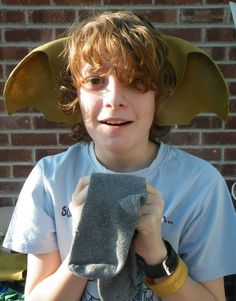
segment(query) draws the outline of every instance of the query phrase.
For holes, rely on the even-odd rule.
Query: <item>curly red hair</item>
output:
[[[92,16],[70,30],[66,53],[68,57],[68,69],[70,73],[70,79],[73,83],[67,92],[73,91],[73,87],[79,88],[83,83],[84,79],[81,70],[86,62],[93,67],[94,71],[101,70],[104,65],[109,65],[115,72],[120,81],[128,85],[135,86],[133,79],[135,74],[141,74],[144,81],[144,87],[141,92],[152,90],[156,91],[156,104],[166,98],[175,86],[176,81],[173,69],[169,63],[167,58],[168,48],[157,31],[145,18],[128,11],[120,11],[116,12],[104,12],[98,15]],[[75,109],[79,101],[75,94],[71,93],[69,97],[62,98],[61,103],[63,110],[69,113]],[[78,140],[90,140],[83,125],[80,124],[73,127],[74,136]],[[153,124],[150,133],[150,138],[156,138],[164,135],[160,128],[166,133],[166,127],[163,128]]]

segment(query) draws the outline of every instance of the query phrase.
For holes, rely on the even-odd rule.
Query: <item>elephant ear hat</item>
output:
[[[222,74],[217,66],[213,61],[206,53],[189,42],[176,37],[163,35],[162,37],[169,49],[168,55],[168,59],[176,74],[176,87],[164,102],[160,104],[156,111],[155,120],[157,124],[165,126],[174,125],[187,125],[198,113],[209,112],[216,113],[221,119],[226,120],[228,115],[229,99],[228,89]],[[44,114],[46,118],[51,121],[72,125],[81,121],[81,115],[78,107],[69,115],[62,112],[58,106],[60,82],[60,75],[67,67],[67,58],[62,54],[65,48],[65,44],[68,38],[61,38],[45,44],[31,51],[15,68],[9,76],[5,84],[4,91],[5,106],[9,115],[17,111],[28,108],[33,108]]]

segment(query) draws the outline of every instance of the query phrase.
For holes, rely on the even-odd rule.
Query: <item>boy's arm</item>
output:
[[[164,298],[165,301],[204,301],[225,301],[224,279],[220,278],[215,280],[199,283],[188,277],[186,280],[185,284],[174,294],[168,297]]]
[[[137,234],[134,239],[134,246],[136,251],[145,261],[148,265],[155,265],[161,262],[166,256],[167,251],[163,242],[161,234],[161,222],[163,214],[164,201],[160,193],[147,183],[148,199],[144,206],[140,208],[141,217],[137,226]],[[223,277],[221,278],[210,281],[200,283],[188,276],[183,286],[175,293],[163,299],[166,301],[225,301],[225,294]],[[156,283],[166,280],[162,278],[154,280]]]
[[[30,254],[28,255],[27,274],[25,293],[25,301],[66,301],[79,301],[82,295],[88,279],[80,278],[69,271],[68,266],[68,255],[62,263],[58,250],[49,253],[36,255]],[[73,234],[75,232],[86,197],[89,183],[89,177],[82,177],[79,182],[72,197],[72,201],[69,206],[72,216],[72,222]]]
[[[86,279],[79,278],[68,270],[67,263],[67,258],[61,263],[60,255],[58,251],[54,251],[49,253],[36,255],[29,254],[28,257],[27,275],[25,291],[25,301],[40,301],[45,300],[50,301],[54,300],[59,301],[69,300],[67,301],[79,301],[82,295],[87,282]]]
[[[66,301],[79,301],[82,295],[88,279],[78,277],[68,270],[68,255],[62,263],[58,250],[49,253],[33,255],[34,254],[28,254],[27,275],[25,293],[25,301]],[[89,181],[89,177],[82,177],[79,182],[70,204],[70,210],[72,215],[73,233],[75,232],[83,205],[86,198]]]

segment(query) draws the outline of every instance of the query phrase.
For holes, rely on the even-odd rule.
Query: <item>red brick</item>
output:
[[[170,135],[170,143],[174,145],[198,145],[199,143],[199,133],[193,133],[189,132],[185,131],[187,132],[175,132]]]
[[[101,0],[73,0],[67,1],[69,0],[53,0],[53,3],[59,5],[90,5],[97,4],[97,5],[101,3]]]
[[[231,82],[229,85],[229,90],[231,95],[236,95],[236,83],[235,82]]]
[[[206,4],[227,4],[230,2],[227,0],[206,0]]]
[[[159,4],[168,5],[178,5],[193,4],[200,4],[203,2],[200,0],[155,0],[155,3],[161,5]]]
[[[104,4],[107,5],[125,5],[130,4],[128,5],[136,4],[134,5],[147,4],[152,4],[152,0],[128,0],[130,1],[124,0],[104,0]]]
[[[16,199],[14,197],[0,196],[0,207],[11,206],[15,206],[16,203]]]
[[[25,41],[30,42],[28,41],[34,42],[38,42],[43,43],[41,42],[46,42],[52,39],[52,30],[48,29],[11,29],[5,31],[5,40],[8,42],[21,42]]]
[[[6,72],[5,70],[6,76],[6,78],[8,78],[10,74],[16,66],[18,64],[13,64],[15,63],[11,64],[6,64],[5,66]]]
[[[217,148],[187,148],[187,151],[196,156],[208,161],[220,161],[221,159],[221,149]]]
[[[91,14],[91,11],[88,9],[84,9],[82,10],[78,10],[78,18],[80,22],[83,20],[87,19]],[[92,14],[95,14],[100,13],[100,10],[96,9],[96,7],[94,7]],[[110,8],[106,9],[109,10],[109,9]],[[115,11],[114,9],[113,11]]]
[[[236,127],[236,116],[229,116],[227,122],[225,124],[225,128],[228,129],[235,129]]]
[[[221,132],[216,132],[212,133],[210,132],[206,133],[202,133],[202,143],[206,145],[219,145],[224,144],[229,145],[235,142],[236,140],[236,132],[231,132],[223,131]]]
[[[209,57],[210,55],[214,61],[224,60],[226,57],[226,47],[216,47],[208,48],[202,47],[203,50],[208,53]]]
[[[53,122],[49,121],[42,116],[37,116],[33,118],[33,125],[35,129],[60,129],[65,127],[55,122]]]
[[[234,42],[236,39],[236,34],[235,29],[229,28],[211,28],[206,30],[206,38],[208,42],[218,42],[219,44],[220,40],[222,42]]]
[[[25,24],[25,19],[24,12],[22,11],[18,11],[10,10],[12,11],[2,10],[0,13],[0,23],[15,24],[13,23],[21,24]]]
[[[3,79],[3,68],[0,64],[0,79]]]
[[[224,18],[225,14],[224,13],[224,9],[220,8],[214,8],[216,9],[211,8],[207,9],[194,9],[190,8],[192,9],[181,9],[180,12],[180,22],[183,23],[189,23],[193,24],[202,23],[218,23],[225,22]]]
[[[17,47],[10,46],[6,47],[0,47],[0,54],[1,60],[5,61],[6,60],[19,60],[23,58],[29,52],[27,48],[19,46]]]
[[[38,5],[36,6],[46,5],[50,4],[50,0],[2,0],[3,5],[4,4],[11,5]]]
[[[160,31],[163,33],[168,35],[172,35],[180,38],[185,39],[188,41],[193,42],[200,42],[201,40],[201,29],[199,28],[174,28],[170,29],[166,28],[164,28]]]
[[[3,82],[0,82],[0,95],[2,95],[3,94],[4,84]]]
[[[219,67],[223,74],[225,78],[235,78],[236,76],[236,64],[228,63],[230,64],[218,64]]]
[[[226,148],[224,151],[224,159],[227,161],[232,161],[236,160],[236,148]]]
[[[214,61],[215,60],[224,60],[226,56],[226,52],[227,48],[225,47],[213,47],[212,50],[211,55]]]
[[[223,176],[224,177],[235,177],[236,173],[236,165],[234,164],[217,164],[216,166],[217,168]]]
[[[33,168],[33,165],[15,165],[17,166],[13,166],[13,177],[17,178],[21,177],[26,178],[30,173]]]
[[[0,182],[0,193],[1,197],[3,194],[3,196],[9,194],[19,193],[23,185],[23,183],[22,182],[4,181],[2,182]]]
[[[50,149],[46,148],[48,149],[36,149],[35,152],[35,160],[38,161],[43,158],[43,157],[57,154],[62,152],[65,151],[65,147],[64,149]]]
[[[72,24],[75,20],[75,11],[69,10],[51,10],[53,11],[45,10],[34,10],[36,11],[31,11],[29,14],[29,21],[30,23],[39,24],[46,24],[44,23],[57,24],[63,23]]]
[[[197,116],[191,121],[189,125],[185,126],[178,126],[179,129],[183,128],[190,129],[199,129],[216,128],[221,128],[222,126],[222,122],[218,117],[212,116]]]
[[[8,64],[4,67],[6,67],[6,78],[8,78],[8,77],[13,70],[16,66],[18,64],[13,64],[15,63],[11,64]]]
[[[232,60],[236,60],[236,47],[230,47],[229,50],[229,59]]]
[[[65,28],[56,28],[55,31],[55,37],[58,38],[66,37],[68,34],[68,27],[63,27]]]
[[[12,144],[15,145],[35,146],[46,145],[56,145],[57,141],[56,136],[56,134],[49,133],[45,133],[31,134],[21,133],[23,134],[12,134]]]
[[[25,162],[32,161],[32,152],[31,150],[21,149],[16,149],[10,148],[12,149],[0,149],[0,161],[4,162],[13,161],[18,161]]]
[[[10,177],[10,166],[0,166],[0,178],[6,178]]]
[[[5,112],[5,110],[4,101],[2,100],[0,100],[0,111],[1,113]]]
[[[236,100],[231,100],[229,104],[229,111],[233,113],[236,112]]]
[[[59,143],[62,145],[70,145],[74,144],[73,139],[72,141],[71,134],[69,133],[67,134],[60,134],[59,137]]]
[[[9,142],[8,135],[6,134],[1,133],[0,136],[0,146],[7,145]]]
[[[169,10],[163,9],[157,9],[153,10],[142,10],[142,12],[141,12],[138,10],[134,10],[135,13],[140,14],[146,16],[148,20],[152,23],[176,23],[176,18],[177,18],[176,14],[176,10],[172,9],[167,9]],[[158,27],[157,28],[158,30]]]
[[[23,129],[29,129],[30,127],[30,117],[22,116],[8,116],[4,117],[4,116],[0,118],[0,128],[3,129]]]
[[[169,10],[161,9],[152,9],[154,10],[145,9],[139,10],[141,9],[133,9],[132,11],[137,14],[145,16],[151,23],[176,23],[176,11],[173,9],[167,9]],[[89,11],[88,10],[78,11],[79,21],[86,19],[89,15]]]

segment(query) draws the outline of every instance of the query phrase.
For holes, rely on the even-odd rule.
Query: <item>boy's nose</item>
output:
[[[127,105],[126,98],[126,91],[125,93],[126,88],[124,84],[121,82],[119,80],[116,76],[112,75],[110,75],[108,79],[108,83],[106,88],[106,92],[104,94],[104,103],[105,107],[115,108],[120,107],[124,107]]]

